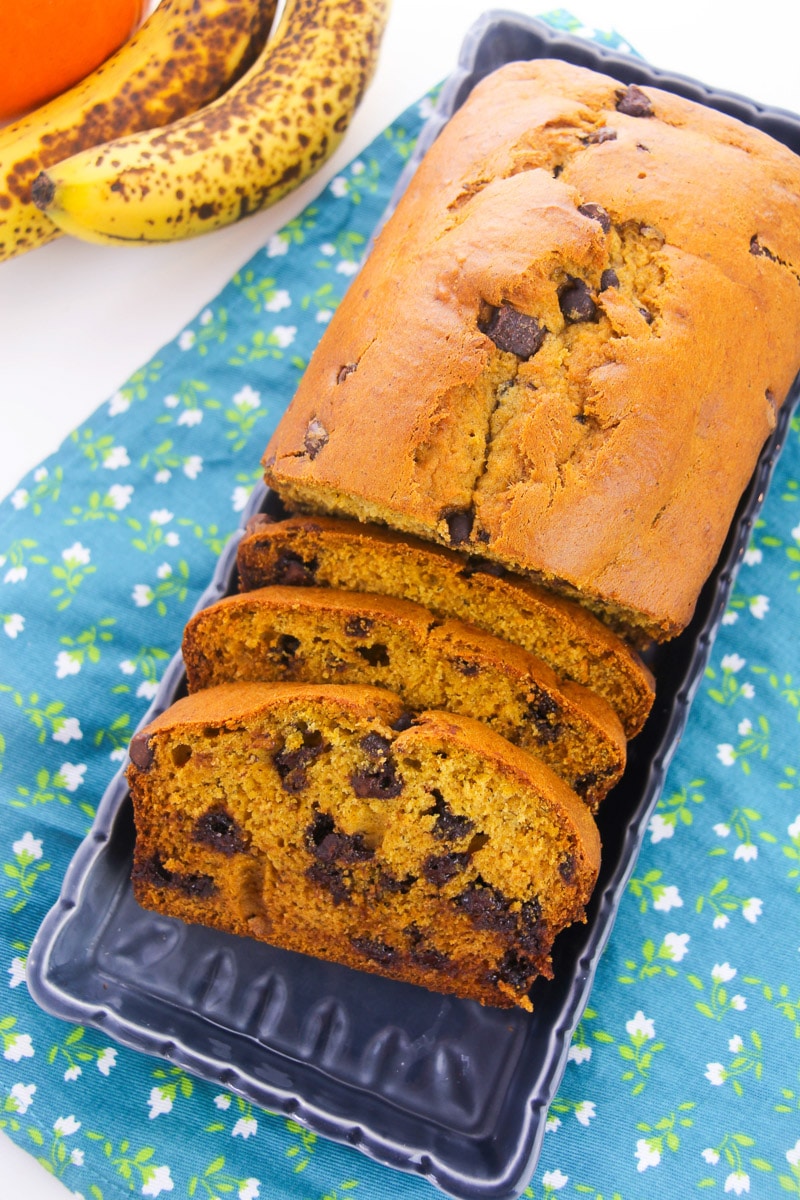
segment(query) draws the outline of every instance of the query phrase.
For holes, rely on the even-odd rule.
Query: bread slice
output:
[[[547,663],[559,676],[593,690],[610,704],[621,720],[628,739],[640,731],[653,705],[655,680],[639,656],[624,641],[580,605],[557,596],[485,560],[468,556],[377,526],[334,518],[294,516],[276,523],[263,514],[251,520],[238,548],[238,565],[241,587],[246,590],[273,584],[325,586],[395,596],[420,603],[440,617],[455,617],[523,647]]]
[[[473,716],[544,760],[594,810],[623,773],[627,748],[622,728],[612,708],[587,689],[560,681],[551,669],[526,651],[460,621],[438,619],[420,605],[390,597],[320,588],[293,588],[278,585],[226,598],[196,614],[187,625],[182,643],[190,691],[226,682],[288,681],[363,684],[385,687],[397,693],[411,711],[440,708]]]
[[[475,720],[446,712],[425,712],[410,720],[401,699],[382,688],[276,683],[222,685],[182,698],[132,739],[128,775],[137,827],[133,879],[137,902],[162,913],[490,1005],[531,1007],[527,992],[536,975],[550,976],[552,939],[569,924],[582,919],[599,870],[600,838],[590,812],[549,768]]]

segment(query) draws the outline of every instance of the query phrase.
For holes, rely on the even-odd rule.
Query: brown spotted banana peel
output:
[[[230,224],[277,201],[314,172],[336,149],[371,77],[388,13],[389,0],[288,0],[279,24],[256,63],[225,95],[201,111],[163,129],[122,139],[73,157],[49,169],[36,181],[35,200],[61,229],[89,241],[113,244],[163,242],[190,237]]]
[[[61,231],[33,204],[30,187],[40,171],[63,159],[126,134],[167,125],[217,99],[254,63],[266,43],[277,7],[277,0],[163,0],[129,41],[84,80],[60,96],[0,130],[0,262],[59,236]]]

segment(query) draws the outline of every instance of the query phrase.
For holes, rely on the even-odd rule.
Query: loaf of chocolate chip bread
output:
[[[547,767],[481,724],[449,713],[425,712],[410,720],[401,701],[383,688],[280,684],[228,684],[183,698],[132,739],[128,774],[136,823],[134,890],[140,904],[172,916],[492,1005],[532,1007],[526,993],[536,975],[550,976],[552,941],[565,926],[582,919],[599,867],[599,837],[589,811]]]
[[[286,681],[317,683],[365,684],[389,688],[413,711],[441,708],[481,720],[546,763],[594,810],[623,774],[627,743],[619,720],[606,702],[582,686],[560,680],[546,664],[521,648],[458,620],[437,618],[421,605],[397,598],[325,588],[296,588],[277,585],[228,597],[198,612],[188,623],[183,637],[183,654],[190,692],[222,683]]]
[[[739,500],[800,364],[800,159],[766,135],[718,112],[656,88],[623,87],[617,80],[554,60],[509,64],[479,84],[433,145],[326,331],[264,457],[266,479],[293,510],[339,514],[386,525],[490,559],[576,598],[617,625],[663,640],[684,629],[719,553]]]
[[[651,709],[654,697],[654,678],[639,656],[622,640],[587,610],[505,570],[502,566],[479,557],[470,557],[379,526],[327,517],[291,517],[277,522],[262,513],[252,519],[238,546],[238,572],[243,591],[278,584],[298,587],[321,586],[393,596],[419,603],[441,618],[458,618],[533,653],[562,677],[592,690],[614,708],[629,739],[640,731]]]

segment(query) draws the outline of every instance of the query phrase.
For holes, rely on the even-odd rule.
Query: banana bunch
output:
[[[277,0],[164,0],[125,45],[80,83],[17,122],[0,129],[0,262],[53,239],[61,230],[31,202],[31,186],[40,171],[79,152],[127,134],[166,125],[215,100],[253,64],[266,43],[277,7]]]
[[[216,101],[162,129],[127,136],[61,161],[38,176],[33,187],[33,199],[44,214],[64,231],[90,241],[109,243],[165,242],[190,237],[230,224],[277,201],[311,175],[332,153],[341,140],[373,72],[390,0],[288,0],[277,28],[250,70]]]

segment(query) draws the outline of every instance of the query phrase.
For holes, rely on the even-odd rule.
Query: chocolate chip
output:
[[[129,748],[129,756],[132,763],[141,771],[147,771],[152,767],[154,759],[154,750],[149,735],[144,731],[138,731],[132,739]]]
[[[466,677],[473,677],[478,675],[481,669],[479,664],[459,657],[455,657],[450,660],[454,668],[461,674]]]
[[[192,837],[194,841],[208,845],[228,856],[245,851],[249,843],[249,839],[232,815],[220,804],[204,812],[194,823]]]
[[[202,874],[175,872],[165,868],[158,853],[149,860],[133,869],[132,876],[135,881],[141,881],[156,886],[176,889],[191,897],[203,899],[210,897],[218,890],[212,876]]]
[[[290,586],[312,586],[315,582],[315,574],[318,566],[316,558],[307,563],[297,554],[291,551],[283,551],[276,560],[272,570],[270,582]]]
[[[597,785],[598,777],[595,772],[588,772],[577,777],[573,784],[573,790],[580,796],[584,798],[589,791]]]
[[[603,144],[604,142],[618,139],[616,131],[607,127],[602,127],[591,132],[581,139],[585,145]]]
[[[471,856],[467,853],[454,852],[449,854],[438,856],[429,856],[422,865],[422,874],[429,883],[436,887],[440,887],[465,869]]]
[[[332,898],[335,905],[351,901],[349,887],[343,870],[339,867],[332,863],[314,862],[306,869],[305,874],[310,881],[328,891]]]
[[[318,454],[327,443],[329,438],[328,432],[317,418],[313,418],[307,428],[304,440],[305,449],[310,459],[315,459]]]
[[[555,741],[561,735],[563,727],[556,719],[560,713],[560,709],[553,697],[543,691],[538,691],[528,704],[528,712],[530,719],[536,728],[540,741],[547,743]]]
[[[599,223],[606,234],[611,230],[611,219],[607,211],[599,204],[593,202],[589,202],[578,206],[578,212]]]
[[[498,308],[487,306],[486,317],[481,316],[478,321],[478,328],[491,339],[500,350],[512,353],[525,360],[531,358],[540,349],[547,331],[535,317],[521,312],[505,301]]]
[[[498,965],[497,971],[493,973],[494,981],[500,980],[519,992],[525,990],[536,973],[535,965],[531,960],[513,950],[508,950]]]
[[[475,574],[485,574],[500,578],[507,574],[507,569],[500,564],[478,556],[470,556],[467,560],[466,564],[459,573],[463,578],[470,578]]]
[[[547,948],[547,925],[541,918],[541,905],[536,898],[523,903],[520,910],[518,922],[518,940],[522,948],[533,954],[539,955],[545,952]]]
[[[361,616],[349,617],[345,624],[345,632],[348,636],[357,637],[363,637],[367,635],[373,627],[374,623],[372,619]]]
[[[414,714],[410,712],[403,712],[391,726],[392,730],[398,732],[404,732],[412,726],[414,719]]]
[[[468,817],[454,813],[438,790],[433,789],[432,794],[435,802],[433,807],[425,811],[426,815],[436,814],[437,819],[432,827],[432,834],[437,840],[457,841],[469,835],[475,828],[474,822]]]
[[[382,966],[388,966],[396,964],[402,957],[399,951],[379,939],[364,937],[353,937],[350,942],[356,950],[370,960],[375,962]]]
[[[359,743],[360,747],[372,758],[385,758],[388,754],[392,743],[386,738],[375,732],[371,732],[364,736]]]
[[[616,108],[620,113],[634,117],[652,117],[654,113],[651,101],[645,93],[635,85],[630,85],[625,89],[616,92],[617,99]]]
[[[474,511],[470,510],[460,510],[443,515],[447,524],[450,542],[455,545],[468,541],[471,533],[474,521]]]
[[[619,279],[616,271],[612,268],[608,268],[602,272],[600,283],[600,292],[612,287],[619,288]]]
[[[337,830],[332,817],[327,813],[317,812],[312,823],[306,830],[306,845],[314,856],[324,863],[338,863],[346,865],[367,861],[374,856],[374,851],[366,845],[362,834],[349,835]]]
[[[360,798],[368,798],[389,799],[397,796],[403,791],[404,783],[402,777],[398,775],[396,765],[393,759],[387,756],[384,762],[375,770],[362,769],[353,773],[350,780],[353,791]]]
[[[509,911],[510,902],[499,890],[479,879],[469,885],[467,889],[458,896],[455,902],[470,918],[476,929],[510,933],[516,929],[516,916]]]
[[[643,307],[639,307],[639,312],[644,318],[648,325],[653,323],[654,315],[647,309]]]
[[[384,667],[390,665],[390,659],[387,647],[381,643],[375,643],[368,646],[359,646],[355,648],[357,654],[367,661],[371,667],[375,667],[380,666]]]
[[[572,883],[575,877],[576,869],[576,860],[572,854],[567,853],[559,864],[559,873],[566,884]]]
[[[320,733],[313,731],[304,734],[303,744],[293,750],[281,750],[272,757],[284,790],[290,793],[302,792],[309,784],[306,766],[330,747],[323,742]]]
[[[426,942],[425,937],[416,925],[412,924],[404,930],[411,943],[411,948],[408,955],[415,964],[427,970],[448,971],[453,969],[452,961],[448,955]]]
[[[573,277],[568,277],[568,282],[560,288],[558,293],[560,310],[567,321],[576,323],[596,320],[597,310],[588,285],[583,280]]]
[[[272,650],[273,655],[277,657],[282,665],[287,667],[291,665],[301,644],[298,638],[289,634],[281,634],[277,639]]]
[[[417,881],[417,876],[409,874],[400,880],[387,870],[383,870],[379,873],[378,882],[378,889],[393,894],[407,894]]]
[[[353,363],[349,363],[341,366],[337,374],[336,380],[337,384],[341,384],[349,375],[357,370],[358,364],[357,362]]]

